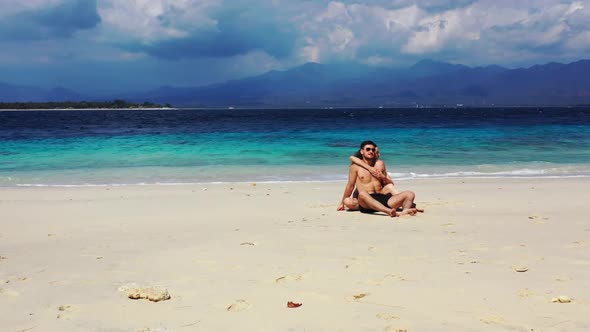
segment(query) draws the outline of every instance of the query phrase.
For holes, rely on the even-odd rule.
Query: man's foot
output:
[[[400,216],[412,216],[416,215],[417,211],[417,209],[415,208],[406,208],[408,209],[404,209],[400,214]]]
[[[425,210],[421,208],[417,208],[417,207],[415,203],[412,203],[411,208],[415,208],[417,212],[423,213]]]
[[[388,214],[390,217],[394,217],[398,216],[395,210],[396,209],[390,209]]]

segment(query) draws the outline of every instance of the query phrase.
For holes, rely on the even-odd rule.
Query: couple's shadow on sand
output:
[[[384,213],[377,211],[370,212],[357,210],[351,210],[349,209],[345,211],[350,213],[359,212],[365,214],[370,214],[378,216],[386,217],[390,217],[390,216]],[[411,208],[416,209],[417,209],[417,213],[412,215],[413,216],[418,214],[419,213],[423,213],[426,211],[422,208],[418,209],[415,203],[413,204],[412,204]],[[396,209],[396,213],[402,212],[403,208],[400,207]],[[404,215],[398,215],[398,217],[401,216],[406,216]]]

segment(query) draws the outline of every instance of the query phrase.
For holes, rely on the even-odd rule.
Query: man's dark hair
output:
[[[373,141],[369,140],[362,142],[359,151],[358,149],[354,155],[354,156],[360,159],[362,159],[362,155],[360,151],[361,150],[367,145],[373,145],[374,147],[378,147],[377,146]]]
[[[366,140],[361,143],[360,149],[362,149],[367,145],[374,145],[372,146],[377,147],[377,143],[376,145],[373,141],[369,140]]]

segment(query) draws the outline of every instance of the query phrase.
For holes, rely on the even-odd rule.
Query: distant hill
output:
[[[114,96],[118,98],[138,102],[148,101],[161,104],[169,103],[175,106],[217,107],[360,107],[437,106],[441,105],[490,106],[508,105],[515,106],[554,105],[571,105],[590,104],[590,60],[582,60],[568,64],[552,63],[524,68],[510,69],[495,65],[476,67],[427,60],[423,60],[408,68],[396,69],[358,65],[345,65],[309,63],[283,71],[271,71],[257,76],[201,87],[180,88],[167,86],[141,93]],[[43,90],[39,88],[16,86],[0,83],[0,101],[47,101],[82,100],[75,92],[64,89]]]
[[[51,89],[45,89],[32,86],[12,85],[4,82],[0,82],[0,102],[50,102],[73,101],[79,101],[84,98],[74,91],[59,87]]]
[[[387,107],[425,105],[442,105],[453,106],[459,104],[474,106],[513,105],[567,105],[590,104],[590,60],[583,60],[567,64],[552,63],[525,68],[509,69],[499,66],[474,67],[424,60],[407,69],[391,69],[359,66],[327,65],[309,63],[284,71],[273,71],[257,76],[199,88],[189,88],[177,89],[168,87],[159,94],[157,90],[130,98],[161,103],[168,102],[176,106],[229,107],[276,107],[287,106],[344,107],[348,106]]]

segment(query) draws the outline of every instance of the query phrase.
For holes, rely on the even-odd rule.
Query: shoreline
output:
[[[247,180],[225,181],[195,182],[150,182],[128,183],[92,183],[70,184],[32,184],[26,183],[22,184],[0,185],[0,189],[7,188],[56,188],[111,187],[147,187],[152,186],[156,187],[163,186],[181,186],[204,185],[213,185],[250,184],[254,183],[261,184],[303,184],[308,183],[345,184],[347,179],[330,179],[328,180]],[[403,183],[416,181],[457,180],[535,180],[551,179],[553,180],[566,179],[585,179],[590,178],[590,175],[542,175],[520,176],[516,175],[480,176],[429,176],[409,178],[395,178],[394,181]]]

